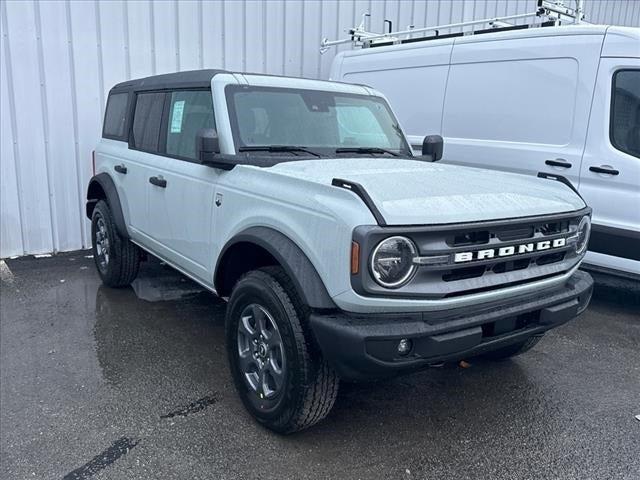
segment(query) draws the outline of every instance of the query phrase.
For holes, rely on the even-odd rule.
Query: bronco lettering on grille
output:
[[[564,247],[567,243],[566,238],[559,238],[555,239],[529,243],[482,250],[455,253],[454,259],[454,263],[469,262],[469,261],[490,259],[500,257],[505,257]]]

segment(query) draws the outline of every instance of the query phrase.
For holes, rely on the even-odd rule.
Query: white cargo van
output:
[[[570,180],[593,210],[593,231],[586,261],[590,266],[640,278],[640,28],[580,24],[568,26],[519,29],[470,35],[433,37],[381,43],[370,43],[370,47],[339,53],[332,64],[331,79],[369,85],[384,93],[392,105],[414,148],[418,148],[425,134],[440,134],[445,138],[443,162],[536,175],[540,172],[559,174]]]

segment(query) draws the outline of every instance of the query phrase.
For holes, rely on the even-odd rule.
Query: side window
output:
[[[165,95],[164,93],[139,93],[137,97],[133,123],[131,143],[133,148],[140,150],[151,152],[159,152],[159,147],[160,133]]]
[[[610,126],[610,139],[613,146],[617,149],[636,157],[640,158],[640,70],[618,70],[613,77],[613,87]]]
[[[197,132],[202,129],[215,127],[211,91],[199,90],[201,91],[176,91],[171,93],[171,97],[166,140],[166,154],[191,159],[196,159],[195,145]]]
[[[117,138],[121,139],[124,137],[127,111],[128,93],[118,93],[116,94],[110,94],[107,103],[103,129],[103,137],[112,138]]]

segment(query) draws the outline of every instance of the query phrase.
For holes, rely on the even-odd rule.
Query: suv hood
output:
[[[373,157],[325,159],[284,162],[269,168],[271,172],[330,186],[333,178],[357,182],[364,187],[389,225],[417,225],[471,222],[549,214],[573,211],[586,207],[581,198],[565,185],[559,182],[511,173],[413,160]]]

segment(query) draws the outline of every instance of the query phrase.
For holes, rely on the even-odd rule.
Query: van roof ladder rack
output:
[[[584,0],[573,0],[576,7],[569,7],[564,4],[572,0],[537,0],[537,7],[535,12],[512,15],[503,17],[491,18],[427,27],[416,28],[411,24],[408,29],[392,32],[392,21],[385,19],[384,24],[388,25],[389,31],[385,33],[370,32],[365,28],[366,19],[370,17],[370,13],[363,13],[361,23],[347,31],[349,38],[334,40],[322,39],[320,52],[324,53],[332,46],[349,43],[356,47],[366,48],[387,45],[406,43],[467,35],[472,35],[509,30],[551,26],[559,26],[565,21],[569,21],[573,24],[584,23]],[[447,34],[441,34],[441,30],[476,26],[479,25],[489,25],[489,27],[481,30],[470,30]],[[510,22],[531,17],[538,18],[545,17],[546,22],[517,25]],[[431,31],[432,35],[415,38],[402,38],[419,33],[426,33]]]

